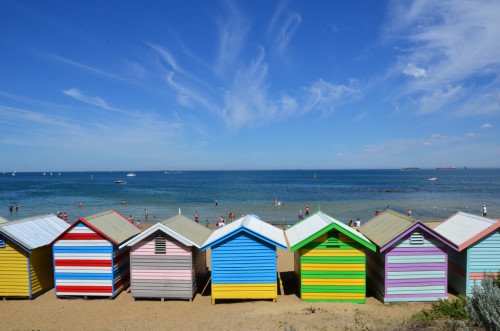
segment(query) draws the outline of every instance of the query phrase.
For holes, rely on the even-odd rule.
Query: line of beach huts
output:
[[[98,296],[113,298],[130,285],[132,298],[192,299],[210,276],[212,303],[219,299],[268,299],[277,300],[280,283],[277,267],[277,248],[294,252],[294,270],[300,297],[306,301],[338,301],[364,303],[368,286],[383,303],[396,302],[434,301],[448,298],[448,287],[463,295],[469,295],[473,284],[481,280],[485,273],[498,275],[500,267],[500,221],[459,211],[432,229],[419,221],[388,209],[356,230],[320,211],[283,231],[249,214],[213,232],[182,215],[178,215],[142,231],[115,210],[111,210],[80,219],[71,225],[52,214],[9,222],[0,218],[0,297],[32,298],[54,287],[57,298]],[[207,274],[206,251],[211,248],[211,273]]]

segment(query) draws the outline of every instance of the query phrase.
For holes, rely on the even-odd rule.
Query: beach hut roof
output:
[[[194,246],[200,248],[212,233],[212,231],[205,227],[193,221],[182,215],[177,215],[149,228],[139,235],[131,239],[120,246],[120,248],[127,246],[132,246],[157,231],[161,231],[177,240],[187,246]]]
[[[65,231],[66,232],[75,226],[79,223],[83,223],[115,244],[119,245],[130,238],[142,232],[138,227],[132,224],[123,216],[115,210],[115,209],[103,212],[82,218],[72,224],[70,228]],[[58,240],[64,233],[54,239],[54,241]]]
[[[219,229],[214,231],[201,248],[203,250],[216,244],[219,243],[228,237],[242,231],[249,233],[267,242],[286,250],[287,246],[283,230],[279,229],[272,225],[256,218],[250,215],[247,215]]]
[[[365,236],[354,229],[322,212],[318,210],[318,212],[285,230],[285,233],[291,248],[292,252],[296,250],[332,229],[336,229],[357,242],[374,251],[376,250],[375,245],[370,242]]]
[[[461,251],[484,237],[500,227],[500,221],[459,211],[441,223],[433,230],[449,240],[457,247],[458,251]]]
[[[49,214],[22,219],[5,223],[0,223],[0,232],[24,247],[29,250],[32,250],[44,246],[49,245],[53,240],[71,226],[56,216]]]
[[[454,248],[453,244],[445,238],[428,227],[419,221],[405,215],[396,212],[392,210],[387,210],[368,221],[359,228],[359,231],[367,237],[380,248],[380,252],[384,251],[397,241],[417,228],[421,229],[431,236],[441,241],[450,247]]]
[[[410,228],[417,222],[417,220],[389,209],[388,209],[359,227],[359,231],[367,237],[379,247],[383,247],[390,242],[396,237]]]
[[[9,221],[4,218],[0,216],[0,224],[4,223],[8,223]]]

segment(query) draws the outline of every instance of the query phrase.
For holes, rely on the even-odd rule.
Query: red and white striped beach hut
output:
[[[119,248],[120,244],[137,235],[141,232],[136,226],[132,224],[115,210],[111,210],[80,219],[53,241],[55,296],[105,296],[113,298],[122,290],[128,287],[130,280],[129,247]]]

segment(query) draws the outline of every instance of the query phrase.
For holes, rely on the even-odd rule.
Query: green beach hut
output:
[[[376,246],[360,233],[354,229],[320,211],[284,231],[294,255],[294,267],[296,278],[299,284],[300,296],[304,301],[330,301],[364,303],[366,298],[366,248],[375,252]]]

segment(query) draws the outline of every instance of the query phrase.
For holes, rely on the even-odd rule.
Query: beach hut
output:
[[[277,301],[277,264],[276,247],[286,250],[287,246],[283,231],[252,216],[247,215],[213,232],[201,248],[202,252],[211,247],[211,287],[212,305],[216,299],[270,299]]]
[[[0,223],[0,297],[21,297],[32,298],[46,290],[50,289],[54,286],[52,251],[50,244],[54,239],[69,227],[68,224],[54,215],[43,215],[10,222],[7,221]]]
[[[124,243],[120,247],[130,246],[131,284],[131,290],[132,298],[162,298],[186,299],[191,301],[195,295],[199,284],[204,279],[207,272],[206,261],[206,252],[199,249],[212,233],[209,229],[181,215],[176,216],[154,225],[139,235]]]
[[[366,260],[365,249],[375,251],[376,247],[363,235],[354,229],[319,211],[306,219],[285,230],[286,237],[294,254],[294,268],[299,287],[301,298],[305,301],[334,301],[364,303],[366,298]]]
[[[449,251],[449,255],[448,278],[450,287],[462,294],[466,295],[470,295],[473,284],[480,281],[483,277],[484,273],[498,275],[500,268],[500,221],[463,212],[458,212],[433,229],[452,243],[455,249]]]
[[[53,241],[53,245],[55,289],[56,296],[106,296],[112,298],[129,285],[129,247],[118,248],[120,245],[134,236],[138,235],[141,231],[115,210],[111,210],[79,219]]]
[[[385,303],[403,301],[436,301],[440,299],[447,299],[447,267],[448,261],[447,248],[451,247],[451,243],[422,223],[414,219],[391,210],[387,210],[359,227],[359,231],[377,246],[377,252],[367,252],[367,274],[368,284],[379,299]]]

